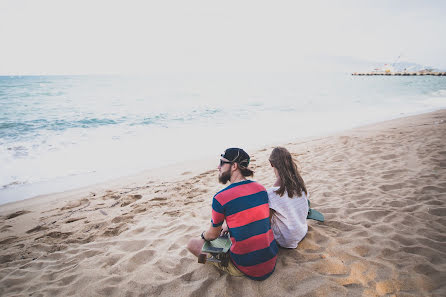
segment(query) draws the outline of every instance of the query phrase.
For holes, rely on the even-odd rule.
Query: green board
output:
[[[310,208],[310,201],[308,200],[309,211],[308,212],[307,219],[312,219],[317,221],[324,222],[324,217],[320,212]]]
[[[228,233],[227,235],[221,236],[216,239],[212,241],[206,241],[203,246],[202,248],[202,252],[207,253],[224,253],[228,252],[232,244]]]
[[[324,216],[319,212],[313,209],[309,209],[308,216],[307,214],[307,219],[311,219],[316,220],[322,222],[324,222]]]

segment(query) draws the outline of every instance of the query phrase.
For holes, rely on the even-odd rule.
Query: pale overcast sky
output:
[[[0,74],[78,74],[101,73],[139,73],[185,71],[292,71],[314,67],[323,67],[320,57],[342,56],[381,62],[392,62],[402,53],[402,60],[446,69],[446,1],[439,0],[411,1],[388,0],[384,1],[280,1],[256,1],[168,0],[153,1],[39,0],[0,0]]]

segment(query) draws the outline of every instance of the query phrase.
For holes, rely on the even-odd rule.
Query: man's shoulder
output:
[[[252,181],[249,186],[252,192],[258,193],[262,195],[268,195],[268,190],[263,185],[258,182],[254,181]]]
[[[239,186],[243,186],[249,188],[254,188],[258,189],[262,191],[266,191],[266,189],[263,185],[256,181],[250,180],[246,180],[244,184]]]
[[[261,187],[261,188],[265,189],[265,187],[261,184],[259,182],[250,180],[250,185],[255,186]]]
[[[238,183],[232,184],[218,192],[214,195],[214,198],[218,199],[224,197],[228,198],[231,197],[238,197],[238,196],[250,193],[251,194],[262,192],[266,193],[266,188],[258,182],[250,180],[247,180],[240,183]]]
[[[232,189],[234,190],[238,190],[241,188],[255,188],[264,191],[266,191],[266,188],[258,182],[250,180],[245,180],[245,181],[237,183],[234,183],[230,185],[216,193],[216,195],[226,192]]]

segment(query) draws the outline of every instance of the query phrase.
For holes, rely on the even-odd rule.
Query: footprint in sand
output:
[[[112,223],[129,222],[133,219],[134,216],[132,215],[121,215],[123,216],[118,216],[112,219]]]
[[[405,183],[395,183],[397,184],[385,185],[379,186],[380,189],[384,191],[398,190],[403,188],[407,186],[406,185]]]
[[[164,201],[168,199],[165,197],[156,197],[152,199],[150,199],[151,202],[158,201]]]
[[[114,200],[118,200],[121,196],[119,194],[109,193],[111,194],[107,194],[102,197],[103,200],[114,199]]]
[[[7,244],[9,244],[18,238],[15,236],[8,236],[8,237],[1,239],[0,240],[0,245]]]
[[[139,234],[145,231],[146,227],[139,227],[131,231],[132,234]]]
[[[7,229],[9,229],[13,226],[9,225],[5,225],[1,227],[0,232],[4,232],[9,230]]]
[[[446,191],[446,189],[445,188],[441,188],[434,186],[426,186],[422,188],[421,193],[425,194],[426,193],[445,193]]]
[[[133,211],[131,211],[135,214],[137,214],[142,213],[147,211],[147,208],[142,206],[137,206],[139,207],[134,207]]]
[[[368,256],[370,252],[370,248],[367,246],[361,245],[353,248],[353,251],[358,255],[362,257],[364,257]]]
[[[44,236],[58,239],[65,239],[69,237],[72,233],[73,232],[63,232],[55,231],[53,232],[48,233]]]
[[[397,177],[403,176],[406,172],[407,174],[407,170],[402,170],[396,169],[398,170],[392,170],[384,171],[382,177],[384,179],[393,179]]]
[[[417,243],[415,239],[408,237],[410,236],[405,236],[400,234],[396,234],[390,237],[391,240],[395,241],[401,246],[411,246],[416,244]]]
[[[107,255],[107,257],[105,259],[104,264],[100,267],[104,268],[109,267],[115,265],[120,259],[121,261],[122,256],[120,255]]]
[[[431,205],[440,206],[444,205],[444,202],[439,200],[431,200],[433,201],[428,201],[427,200],[426,205]]]
[[[78,207],[86,204],[90,202],[89,201],[87,198],[83,198],[83,199],[75,201],[70,202],[65,205],[65,206],[60,209],[62,210],[66,210]]]
[[[66,221],[65,222],[66,224],[73,223],[73,222],[85,219],[87,217],[81,217],[77,218],[73,218],[69,219]]]
[[[118,236],[121,233],[127,230],[128,229],[127,224],[123,223],[115,227],[111,227],[106,230],[106,231],[102,233],[103,236],[110,237]]]
[[[387,216],[393,212],[389,210],[369,210],[367,211],[359,211],[351,215],[351,218],[360,220],[364,219],[370,222],[374,222],[381,221]]]
[[[142,195],[136,194],[132,195],[128,195],[121,204],[121,205],[119,206],[124,207],[142,198]]]
[[[150,206],[163,206],[167,204],[168,203],[163,201],[165,201],[169,198],[165,197],[156,197],[154,198],[153,198],[149,200]]]
[[[419,245],[419,246],[402,247],[400,250],[406,253],[421,256],[426,258],[426,260],[433,264],[444,263],[444,259],[443,257],[439,255],[439,253],[432,249],[425,246],[424,247]]]
[[[384,202],[383,205],[388,205],[392,207],[399,208],[405,207],[407,204],[407,202],[405,201],[392,201],[388,202]]]
[[[442,217],[446,216],[446,208],[433,208],[435,209],[430,209],[429,208],[428,213],[433,215]]]
[[[11,262],[15,260],[15,255],[11,254],[6,254],[8,255],[1,255],[0,258],[0,263],[6,263]]]
[[[394,154],[391,154],[387,155],[381,156],[381,159],[386,160],[391,160],[397,158],[398,156]]]
[[[211,171],[207,171],[200,174],[196,177],[196,179],[201,180],[201,179],[209,176],[210,175],[212,175],[216,172],[213,170],[209,170]]]
[[[180,213],[180,210],[174,210],[172,211],[167,211],[163,213],[163,215],[167,215],[172,217],[176,217],[180,215],[181,211]]]
[[[30,213],[30,211],[22,210],[20,211],[18,211],[10,214],[5,217],[6,220],[14,218],[25,214]]]
[[[47,230],[49,228],[39,225],[25,232],[28,234],[41,231]]]
[[[419,264],[414,267],[414,270],[418,273],[428,276],[432,275],[433,276],[437,276],[441,277],[441,272],[436,269],[431,265],[427,264]]]
[[[347,232],[354,230],[355,228],[354,226],[341,222],[333,220],[330,221],[326,222],[325,221],[325,225],[331,228],[332,228],[336,229],[340,231]]]

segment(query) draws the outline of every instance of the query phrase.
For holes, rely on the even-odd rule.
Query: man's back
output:
[[[268,195],[265,188],[256,182],[247,180],[232,184],[215,195],[213,201],[212,221],[214,227],[221,225],[225,218],[231,235],[232,245],[230,253],[231,259],[238,269],[254,280],[262,280],[271,275],[274,270],[276,262],[277,246],[270,226],[269,215]]]

